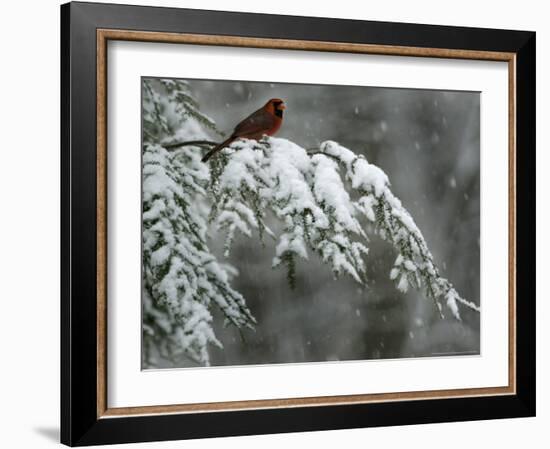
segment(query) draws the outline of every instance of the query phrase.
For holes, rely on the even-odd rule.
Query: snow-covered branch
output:
[[[158,334],[173,341],[172,350],[173,354],[179,348],[196,361],[207,364],[209,359],[207,349],[208,344],[221,345],[215,336],[211,325],[212,317],[209,309],[212,304],[217,305],[225,315],[226,321],[239,327],[244,326],[252,327],[255,322],[241,294],[231,288],[226,268],[218,262],[209,249],[206,240],[208,210],[204,201],[205,193],[204,186],[209,180],[208,170],[200,161],[200,154],[196,151],[180,151],[170,153],[159,145],[146,146],[143,156],[143,262],[144,285],[147,295],[163,308],[166,314],[160,327],[157,314],[151,313],[149,308],[145,309],[144,321],[153,335]]]
[[[441,277],[423,236],[410,215],[390,189],[388,177],[382,170],[355,153],[331,141],[324,142],[313,155],[289,140],[277,138],[266,138],[260,142],[241,140],[234,143],[219,162],[223,165],[211,188],[214,196],[216,228],[226,231],[226,255],[229,251],[237,231],[251,237],[253,229],[273,234],[266,224],[265,215],[271,211],[283,224],[283,231],[278,237],[273,266],[286,265],[290,282],[295,282],[296,259],[308,259],[310,252],[317,253],[331,268],[335,276],[347,274],[360,284],[365,282],[365,257],[368,253],[368,239],[363,222],[372,223],[377,234],[395,248],[397,256],[389,275],[399,291],[406,292],[409,287],[424,288],[426,296],[434,301],[439,313],[443,316],[443,306],[447,307],[455,318],[460,319],[458,303],[479,312],[475,304],[462,298],[447,279]]]
[[[229,278],[237,272],[230,266],[219,262],[209,249],[207,239],[209,208],[206,189],[210,181],[209,168],[201,162],[201,147],[197,144],[169,151],[158,143],[183,136],[190,140],[204,140],[208,137],[203,128],[209,122],[207,118],[196,119],[199,110],[190,106],[185,114],[176,107],[174,98],[185,96],[186,102],[191,98],[183,81],[147,80],[144,84],[144,145],[142,158],[143,290],[143,334],[145,366],[155,366],[159,355],[170,361],[182,354],[205,366],[209,364],[208,345],[222,346],[212,327],[211,307],[215,304],[223,313],[227,323],[240,327],[253,327],[255,320],[247,307],[243,296],[231,287]],[[164,88],[164,96],[157,92]]]
[[[385,173],[362,157],[332,141],[321,144],[321,152],[337,159],[345,169],[345,176],[352,188],[361,195],[355,202],[356,207],[370,222],[374,223],[381,238],[390,242],[396,249],[398,253],[389,277],[396,281],[398,290],[406,292],[409,286],[419,288],[425,287],[426,295],[435,302],[440,314],[442,314],[442,301],[449,308],[455,318],[460,319],[457,303],[479,312],[479,307],[472,302],[466,300],[459,295],[449,281],[441,276],[422,234],[411,216],[391,190],[389,181]]]

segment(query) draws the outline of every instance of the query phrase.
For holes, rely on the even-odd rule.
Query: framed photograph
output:
[[[61,7],[62,115],[61,441],[70,446],[535,416],[535,33],[531,32],[70,2]]]

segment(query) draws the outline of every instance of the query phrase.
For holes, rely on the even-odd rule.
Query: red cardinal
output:
[[[283,116],[283,112],[285,105],[281,99],[274,98],[269,100],[264,106],[243,120],[237,125],[229,138],[212,149],[202,158],[202,162],[206,162],[213,155],[229,145],[237,139],[242,138],[257,140],[261,139],[263,135],[273,135],[278,131],[282,124]]]

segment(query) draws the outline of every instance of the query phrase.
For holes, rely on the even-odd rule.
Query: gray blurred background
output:
[[[404,89],[219,81],[189,80],[191,89],[201,105],[201,110],[216,121],[220,129],[229,134],[237,123],[272,97],[283,98],[287,106],[282,127],[277,136],[289,139],[305,148],[311,148],[328,139],[334,140],[358,153],[364,154],[368,161],[381,167],[389,176],[394,194],[401,199],[423,233],[443,276],[448,278],[464,298],[479,303],[480,274],[480,98],[479,93]],[[304,362],[477,354],[479,350],[479,314],[462,308],[462,324],[450,318],[441,321],[431,301],[426,300],[421,292],[400,293],[389,279],[389,272],[396,255],[391,246],[376,237],[372,238],[367,259],[369,285],[365,290],[346,277],[334,280],[329,268],[320,263],[315,255],[297,264],[297,281],[295,290],[289,289],[284,268],[271,269],[275,243],[267,239],[263,248],[257,239],[238,236],[229,260],[241,273],[231,284],[242,293],[258,323],[255,332],[243,330],[243,338],[234,327],[224,328],[221,314],[216,315],[215,332],[224,345],[224,350],[211,348],[211,365],[231,365]],[[221,236],[214,235],[211,244],[222,261]],[[181,360],[179,366],[193,366],[189,360]]]

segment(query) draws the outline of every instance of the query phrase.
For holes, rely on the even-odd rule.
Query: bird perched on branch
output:
[[[285,104],[281,99],[273,98],[268,101],[263,107],[253,113],[243,120],[235,127],[233,132],[230,137],[223,142],[217,145],[202,158],[202,162],[205,162],[218,152],[240,138],[259,140],[265,135],[272,136],[281,128],[283,117],[283,112],[285,108]]]

